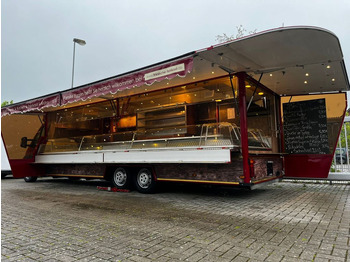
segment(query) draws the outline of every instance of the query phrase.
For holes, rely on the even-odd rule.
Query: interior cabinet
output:
[[[180,106],[163,108],[159,108],[147,111],[139,112],[137,115],[137,126],[138,130],[142,130],[146,132],[151,131],[157,132],[158,135],[165,134],[182,134],[186,133],[186,108],[185,104]]]

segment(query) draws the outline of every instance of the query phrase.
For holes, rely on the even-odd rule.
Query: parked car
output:
[[[337,148],[335,152],[335,157],[337,165],[338,164],[346,164],[347,162],[347,153],[345,148]]]

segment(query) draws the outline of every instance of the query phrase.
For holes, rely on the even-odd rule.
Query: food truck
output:
[[[346,93],[349,89],[349,82],[338,38],[330,31],[315,27],[281,27],[215,45],[132,71],[74,88],[2,107],[2,135],[14,178],[22,177],[28,182],[34,182],[38,176],[110,179],[119,190],[134,187],[141,193],[151,193],[160,182],[189,182],[254,188],[259,184],[277,180],[282,177],[305,178],[327,178],[347,106]]]

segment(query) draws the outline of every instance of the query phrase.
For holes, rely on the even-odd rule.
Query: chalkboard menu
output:
[[[316,100],[312,100],[287,103],[283,104],[283,113],[284,125],[283,123],[284,132],[285,152],[293,154],[329,154],[326,107],[324,99],[318,99]]]

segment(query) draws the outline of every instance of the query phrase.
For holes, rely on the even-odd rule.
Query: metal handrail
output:
[[[157,129],[147,130],[130,131],[112,134],[96,135],[87,136],[61,139],[57,139],[56,141],[49,141],[52,145],[52,149],[56,142],[57,143],[70,146],[73,148],[72,139],[76,142],[74,144],[78,151],[105,150],[121,149],[125,150],[140,148],[145,148],[149,149],[155,147],[159,148],[182,147],[198,147],[200,148],[209,146],[240,147],[240,130],[238,126],[234,124],[226,122],[219,123],[210,123],[199,125],[193,125],[178,127],[161,128],[158,136]],[[181,132],[188,131],[193,132],[188,128],[194,128],[194,135],[190,136],[176,136],[170,130],[181,130]],[[263,141],[263,134],[260,132],[257,133],[259,140]],[[152,143],[159,143],[156,147]],[[67,150],[62,148],[62,153]],[[161,137],[170,135],[172,137]],[[140,145],[140,143],[145,143],[145,145]],[[141,139],[137,140],[139,135]],[[70,141],[65,141],[66,139],[70,139]],[[149,135],[150,139],[146,139]],[[59,152],[59,148],[55,151]],[[183,135],[186,133],[180,133]]]
[[[80,143],[78,150],[79,151],[81,151],[81,149],[85,136],[83,136]]]

